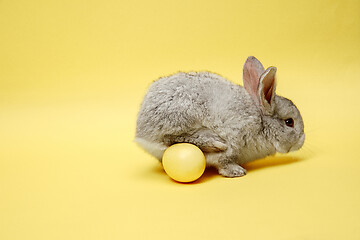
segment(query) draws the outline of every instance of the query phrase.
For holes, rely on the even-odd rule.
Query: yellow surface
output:
[[[16,0],[1,0],[0,5],[0,240],[52,239],[278,239],[360,239],[360,113],[359,109],[360,71],[360,1],[318,1],[228,1],[161,0],[141,1]],[[208,70],[219,73],[235,82],[241,82],[243,64],[248,55],[254,55],[266,65],[278,66],[278,93],[291,98],[301,110],[305,122],[306,138],[304,149],[291,154],[279,155],[247,165],[248,173],[245,177],[233,179],[223,178],[210,169],[194,184],[180,184],[170,180],[157,161],[145,153],[133,143],[137,110],[151,80],[177,71]]]
[[[204,172],[206,165],[206,160],[204,155],[202,151],[196,146],[192,144],[186,143],[179,143],[171,146],[172,147],[167,148],[163,155],[162,162],[163,167],[165,172],[173,179],[180,182],[191,182],[200,178]]]

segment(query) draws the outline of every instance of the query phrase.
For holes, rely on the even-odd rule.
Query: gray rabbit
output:
[[[239,85],[234,84],[216,74],[208,72],[186,73],[181,72],[158,80],[152,83],[143,101],[138,115],[135,141],[148,152],[160,160],[166,148],[175,143],[191,143],[199,147],[205,153],[207,166],[217,167],[219,173],[226,177],[237,177],[245,175],[247,171],[239,165],[280,152],[284,153],[301,149],[305,138],[303,120],[296,106],[289,100],[275,94],[276,82],[275,76],[277,68],[271,66],[265,70],[263,65],[253,56],[247,58],[243,70],[243,78],[244,88]]]

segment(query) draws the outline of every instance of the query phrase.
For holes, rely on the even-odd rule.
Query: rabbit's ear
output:
[[[274,110],[275,106],[275,101],[274,101],[276,86],[276,79],[275,75],[277,70],[276,67],[268,67],[265,72],[261,75],[258,90],[258,96],[260,104],[265,112],[265,113],[270,114],[272,114]]]
[[[260,78],[260,77],[264,72],[265,70],[263,66],[260,62],[259,60],[252,56],[248,57],[244,65],[243,70],[243,81],[244,87],[249,94],[250,94],[254,101],[260,104],[258,96],[258,89]]]

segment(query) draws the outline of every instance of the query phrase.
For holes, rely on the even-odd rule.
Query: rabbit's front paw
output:
[[[229,163],[224,166],[221,166],[218,171],[220,172],[218,173],[225,177],[232,177],[230,178],[236,177],[240,177],[246,175],[246,170],[237,164],[233,163]]]

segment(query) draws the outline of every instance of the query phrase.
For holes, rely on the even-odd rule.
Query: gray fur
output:
[[[207,165],[216,167],[221,175],[228,177],[236,177],[246,175],[246,170],[239,165],[274,154],[278,151],[283,153],[296,150],[302,147],[304,140],[304,125],[299,111],[291,101],[275,94],[276,83],[275,78],[276,68],[270,68],[265,71],[260,62],[255,57],[249,57],[244,66],[244,84],[249,93],[242,86],[234,84],[216,74],[207,72],[187,73],[180,72],[171,76],[160,78],[151,85],[144,99],[137,119],[136,142],[146,150],[160,160],[167,147],[175,143],[184,142],[195,144],[203,151],[206,157]],[[286,126],[284,119],[293,118],[295,123],[294,127]],[[260,77],[256,74],[245,74],[245,66],[249,67],[250,72],[264,72]]]

